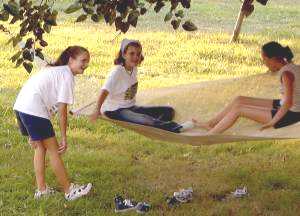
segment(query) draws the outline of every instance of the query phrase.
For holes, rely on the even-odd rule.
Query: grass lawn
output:
[[[38,202],[33,199],[35,180],[32,161],[33,153],[25,138],[21,137],[18,131],[12,108],[17,93],[29,76],[22,68],[15,68],[9,59],[15,50],[5,44],[8,39],[2,32],[0,39],[0,116],[0,215],[115,215],[113,199],[115,193],[151,203],[152,209],[148,215],[209,215],[300,215],[300,141],[275,141],[245,142],[196,147],[151,140],[135,133],[102,121],[92,124],[85,118],[69,119],[69,148],[63,158],[72,181],[80,183],[92,182],[94,186],[91,195],[73,202],[66,202],[60,192],[52,197]],[[200,29],[196,32],[173,31],[169,25],[163,22],[164,12],[156,16],[152,13],[140,19],[137,29],[130,30],[126,35],[121,35],[111,42],[115,35],[114,27],[88,22],[81,24],[74,24],[75,17],[64,15],[60,20],[61,25],[55,28],[47,38],[49,45],[44,52],[55,59],[67,45],[79,44],[88,48],[92,57],[90,65],[85,74],[77,78],[76,94],[79,99],[96,97],[97,92],[91,92],[102,85],[113,61],[121,40],[125,37],[139,39],[143,46],[145,60],[139,70],[139,90],[145,89],[172,86],[208,80],[250,75],[266,70],[260,59],[260,45],[271,40],[275,40],[291,47],[295,54],[295,62],[300,63],[300,5],[298,0],[273,0],[265,7],[258,5],[253,15],[245,21],[239,43],[233,44],[228,43],[240,5],[240,1],[222,0],[194,0],[192,4],[192,10],[187,13]],[[179,189],[191,186],[194,190],[194,200],[173,210],[167,207],[164,197]],[[223,202],[218,199],[241,185],[247,185],[251,196],[244,199],[227,199]],[[51,169],[47,169],[47,183],[60,191]],[[59,1],[59,8],[67,7],[65,1]]]

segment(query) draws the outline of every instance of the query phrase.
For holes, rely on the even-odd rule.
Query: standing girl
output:
[[[47,186],[45,182],[45,157],[47,151],[49,155],[51,166],[58,181],[62,187],[67,200],[73,200],[87,194],[90,190],[92,186],[90,183],[86,185],[80,186],[70,183],[62,160],[60,154],[66,151],[67,147],[67,106],[73,103],[74,76],[78,74],[82,74],[88,66],[90,56],[88,50],[79,46],[72,46],[65,49],[54,64],[44,68],[38,73],[30,77],[24,85],[18,95],[15,103],[14,108],[21,133],[25,136],[29,136],[29,142],[34,149],[34,168],[36,177],[37,187],[34,197],[39,198],[52,194],[54,190]],[[59,145],[49,118],[58,111],[59,115],[59,122],[61,137],[61,141]]]
[[[276,100],[240,96],[236,98],[218,114],[213,118],[207,122],[201,122],[194,120],[194,123],[200,127],[207,129],[209,134],[218,133],[222,133],[233,125],[239,117],[244,117],[263,124],[262,130],[270,127],[279,128],[293,124],[300,121],[300,66],[293,63],[292,64],[293,54],[289,47],[284,47],[280,44],[273,41],[262,46],[261,55],[264,63],[272,73],[278,73],[280,78],[282,99],[274,99]]]
[[[192,122],[187,122],[181,125],[171,121],[173,119],[175,112],[173,108],[165,106],[147,107],[143,107],[135,105],[138,85],[137,74],[137,67],[142,62],[144,58],[142,54],[142,47],[139,41],[124,39],[121,44],[121,47],[117,57],[114,62],[115,66],[111,71],[109,76],[101,90],[94,113],[90,116],[92,121],[94,121],[103,114],[112,119],[150,126],[177,133],[192,128],[193,124]]]

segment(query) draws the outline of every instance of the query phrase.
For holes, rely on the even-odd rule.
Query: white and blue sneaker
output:
[[[123,197],[118,195],[114,198],[115,206],[115,212],[117,213],[122,212],[126,212],[131,210],[135,210],[137,203],[129,199],[123,199]]]
[[[233,192],[231,192],[234,197],[237,198],[241,198],[247,196],[248,196],[247,186],[246,188],[245,186],[242,188],[238,188]]]
[[[151,208],[150,204],[149,204],[145,202],[139,202],[136,206],[135,208],[137,213],[142,214],[147,213],[150,209]]]
[[[93,184],[89,183],[86,185],[76,185],[72,183],[71,184],[69,189],[69,193],[65,193],[65,198],[66,200],[71,201],[79,198],[88,194],[92,187],[92,185]]]
[[[181,203],[186,203],[191,201],[192,200],[193,190],[192,188],[187,188],[189,189],[181,189],[180,191],[176,192],[175,191],[173,195],[175,199]]]
[[[37,199],[41,199],[41,198],[50,196],[54,194],[55,192],[55,190],[54,189],[47,186],[46,185],[46,189],[43,191],[36,190],[35,195],[34,193],[34,198]]]

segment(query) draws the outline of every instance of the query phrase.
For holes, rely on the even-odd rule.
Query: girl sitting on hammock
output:
[[[173,119],[175,112],[173,108],[167,106],[145,107],[138,106],[135,104],[138,85],[137,74],[137,67],[142,62],[144,58],[142,54],[142,47],[139,41],[124,39],[121,43],[120,50],[114,62],[116,66],[111,70],[110,74],[101,90],[97,101],[97,105],[95,111],[90,117],[91,121],[94,121],[103,114],[109,118],[144,125],[150,126],[173,132],[178,133],[193,127],[193,122],[187,122],[181,125],[171,121]]]
[[[262,46],[261,54],[264,63],[272,73],[277,72],[280,78],[282,98],[280,99],[265,99],[240,96],[236,98],[212,119],[206,122],[202,122],[195,120],[192,121],[199,127],[205,128],[209,134],[222,133],[233,125],[239,117],[244,117],[263,124],[261,130],[272,127],[279,128],[293,124],[300,121],[300,66],[293,63],[292,64],[293,54],[289,47],[284,47],[276,42],[270,42]]]

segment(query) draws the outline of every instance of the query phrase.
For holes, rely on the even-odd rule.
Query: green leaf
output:
[[[147,12],[147,9],[144,7],[143,6],[140,10],[140,14],[143,15]]]
[[[181,20],[179,19],[175,20],[173,20],[172,19],[171,24],[174,30],[178,29],[179,26],[181,22]]]
[[[121,27],[120,28],[123,33],[126,33],[128,31],[130,24],[128,23],[122,23]]]
[[[4,10],[8,12],[10,15],[14,16],[18,16],[19,14],[19,7],[17,3],[13,1],[9,1],[8,4],[3,4],[3,6]]]
[[[21,56],[22,52],[21,50],[19,51],[14,55],[9,59],[14,63],[20,56]]]
[[[197,28],[195,24],[190,21],[186,21],[182,26],[184,30],[189,31],[193,31],[197,30]]]
[[[180,10],[176,12],[175,15],[177,17],[183,18],[184,16],[184,11],[182,10]]]
[[[43,28],[45,31],[45,32],[50,33],[51,29],[51,25],[49,25],[46,23],[44,23]]]
[[[8,21],[9,17],[9,13],[7,11],[3,11],[0,15],[0,20],[3,21]]]
[[[88,14],[92,15],[94,13],[94,9],[93,9],[89,7],[83,7],[84,12],[86,12]]]
[[[16,63],[16,66],[14,67],[18,67],[23,63],[24,59],[23,58],[19,58]]]
[[[191,0],[180,0],[182,7],[189,9],[190,7]]]
[[[29,74],[30,73],[31,73],[33,67],[32,63],[23,62],[23,66]]]
[[[98,14],[93,14],[91,17],[92,21],[97,22],[98,22],[102,19],[101,18]]]
[[[42,47],[44,47],[48,46],[48,43],[46,41],[42,40],[39,41],[41,42],[39,42]]]
[[[130,12],[128,16],[128,23],[133,26],[136,27],[139,15],[140,15],[139,11],[135,10],[131,12]]]
[[[67,14],[70,14],[75,12],[83,8],[82,7],[82,6],[76,2],[77,3],[75,3],[71,5],[65,10],[63,11]]]
[[[42,50],[37,49],[35,52],[35,55],[39,57],[40,59],[44,60],[44,56],[41,51]]]
[[[15,36],[17,37],[13,37],[12,41],[13,43],[13,47],[15,47],[20,41],[21,43],[22,37],[19,35]]]
[[[171,11],[169,12],[165,15],[164,22],[170,21],[172,18],[173,17],[173,13]]]
[[[159,0],[159,2],[158,0],[154,8],[154,10],[157,14],[165,5],[165,3],[163,1]]]
[[[54,16],[50,16],[48,17],[44,20],[47,25],[56,26],[57,26],[56,17]]]
[[[23,58],[26,60],[28,60],[32,62],[34,60],[34,56],[32,52],[31,52],[27,49],[26,48],[23,52]]]
[[[85,14],[83,14],[79,16],[76,20],[76,22],[82,22],[86,20],[87,19],[87,15]]]
[[[14,38],[15,37],[11,37],[6,43],[6,45],[7,45],[13,42]]]
[[[31,49],[34,43],[34,40],[32,38],[28,38],[26,41],[25,46],[25,48]]]

